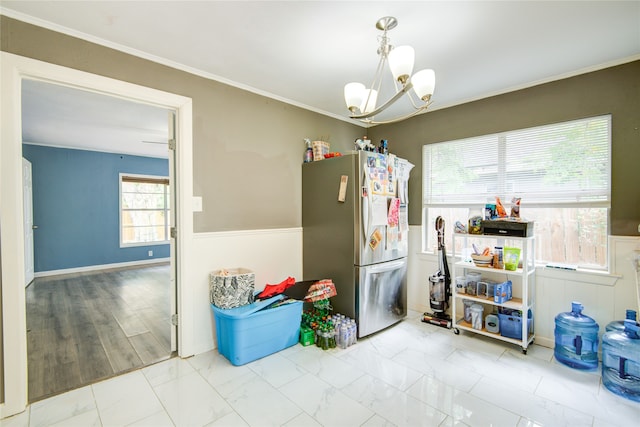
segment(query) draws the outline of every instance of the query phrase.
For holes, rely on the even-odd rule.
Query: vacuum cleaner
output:
[[[445,312],[449,307],[449,302],[451,295],[451,279],[448,266],[444,241],[445,220],[439,215],[435,222],[438,244],[438,259],[439,267],[438,271],[429,277],[430,307],[433,313],[424,313],[422,321],[428,323],[438,326],[447,328],[451,328],[452,324],[451,317]]]

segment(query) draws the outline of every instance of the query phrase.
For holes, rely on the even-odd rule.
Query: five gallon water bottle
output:
[[[597,369],[598,365],[598,336],[599,326],[593,318],[582,314],[583,306],[578,302],[573,301],[572,304],[572,311],[558,314],[555,318],[555,342],[554,357],[560,362],[573,368],[588,370]]]
[[[626,312],[626,318],[625,320],[619,320],[610,322],[606,327],[606,332],[613,331],[618,331],[623,332],[625,329],[625,321],[626,320],[632,320],[635,324],[637,321],[637,315],[636,311],[628,309]]]
[[[602,348],[602,379],[604,386],[612,392],[628,399],[640,402],[640,328],[635,321],[631,319],[624,320],[624,331],[618,331],[614,330],[604,334]]]

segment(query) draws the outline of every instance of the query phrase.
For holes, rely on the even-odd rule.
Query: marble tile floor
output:
[[[397,325],[365,339],[345,350],[295,346],[240,367],[233,366],[215,350],[186,359],[176,358],[34,403],[24,413],[0,421],[1,427],[83,426],[450,426],[635,426],[640,418],[640,404],[614,395],[603,387],[599,372],[577,371],[555,362],[552,349],[532,345],[524,356],[519,347],[465,332],[455,336],[451,331],[420,322],[420,313],[412,312],[408,318]]]

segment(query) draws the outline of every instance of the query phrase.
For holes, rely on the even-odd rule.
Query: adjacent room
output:
[[[462,1],[384,2],[260,1],[66,2],[1,0],[0,5],[0,298],[0,422],[9,426],[82,425],[210,425],[433,426],[634,425],[640,413],[640,190],[640,1]]]
[[[25,80],[22,89],[22,150],[25,176],[30,185],[25,187],[25,206],[29,206],[25,240],[27,260],[25,271],[29,370],[29,402],[76,388],[169,358],[172,353],[172,288],[169,243],[171,187],[169,181],[168,110],[40,81]]]

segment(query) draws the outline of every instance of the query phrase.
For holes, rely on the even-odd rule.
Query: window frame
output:
[[[606,119],[607,125],[607,155],[608,165],[606,187],[606,200],[594,200],[582,202],[561,202],[545,201],[539,202],[523,201],[527,208],[533,209],[540,208],[597,208],[606,209],[606,227],[604,239],[605,251],[604,264],[593,265],[587,264],[577,267],[591,270],[608,271],[610,267],[609,252],[609,239],[611,223],[610,219],[612,186],[611,182],[612,114],[602,114],[594,116],[562,121],[519,129],[513,129],[490,134],[480,135],[428,144],[424,144],[422,148],[422,163],[423,167],[422,186],[422,253],[435,253],[432,236],[434,232],[429,225],[434,221],[429,215],[429,209],[446,208],[458,208],[467,209],[471,212],[478,209],[479,205],[475,200],[471,202],[461,202],[456,200],[432,203],[427,203],[427,180],[431,175],[431,162],[427,162],[429,152],[433,144],[441,144],[461,142],[467,140],[476,140],[478,144],[484,138],[493,138],[497,139],[498,148],[496,160],[499,171],[496,177],[496,182],[498,190],[496,195],[501,197],[506,193],[510,193],[504,184],[505,172],[505,167],[509,162],[506,158],[506,142],[509,136],[524,131],[541,129],[556,126],[560,127],[566,124],[602,119]],[[454,224],[447,224],[447,233],[453,233]],[[536,258],[537,263],[543,261]],[[436,197],[440,197],[436,192]]]
[[[168,176],[160,175],[152,175],[128,173],[119,173],[119,180],[118,184],[119,194],[118,222],[119,226],[119,244],[120,248],[125,248],[145,246],[155,246],[170,244],[170,231],[171,227],[170,206],[171,199],[170,190],[170,181]],[[154,182],[160,184],[164,184],[164,207],[163,209],[165,221],[164,226],[166,239],[147,242],[143,242],[127,243],[123,242],[123,223],[122,219],[123,211],[123,178],[131,178],[140,182]],[[159,211],[161,209],[153,209]]]

